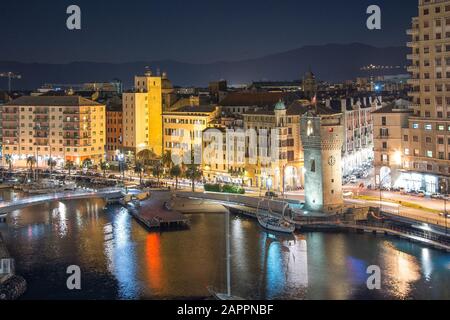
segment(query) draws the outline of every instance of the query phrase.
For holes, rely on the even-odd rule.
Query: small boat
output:
[[[266,229],[277,232],[286,233],[292,233],[294,232],[296,228],[295,224],[289,222],[283,218],[279,218],[273,217],[269,215],[258,215],[258,220],[261,226]]]
[[[268,202],[268,211],[259,211],[260,202],[265,200],[261,200],[258,204],[257,213],[257,218],[260,225],[264,228],[271,231],[283,233],[287,233],[291,234],[297,229],[294,223],[290,222],[286,219],[284,215],[286,210],[289,206],[289,204],[286,204],[283,210],[281,217],[275,215],[270,208],[270,202]]]

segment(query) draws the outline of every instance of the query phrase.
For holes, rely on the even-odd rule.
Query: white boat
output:
[[[291,234],[297,229],[294,223],[290,222],[286,219],[284,214],[289,205],[287,202],[284,208],[281,217],[275,215],[270,208],[270,200],[268,200],[268,211],[263,211],[259,209],[260,203],[266,200],[261,200],[258,204],[257,212],[257,216],[259,224],[264,228],[271,231],[283,233],[287,233]]]
[[[219,292],[212,287],[208,287],[208,290],[213,297],[218,300],[227,301],[238,301],[246,299],[236,296],[232,295],[231,290],[231,253],[230,230],[230,213],[231,212],[227,211],[226,216],[225,229],[226,227],[226,246],[227,268],[227,292],[225,293]]]
[[[262,227],[271,231],[279,232],[284,233],[292,233],[294,232],[296,228],[295,224],[289,222],[283,218],[279,218],[268,215],[258,215],[258,220],[260,224]]]

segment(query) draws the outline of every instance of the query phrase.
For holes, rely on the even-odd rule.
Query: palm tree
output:
[[[190,179],[191,181],[192,188],[192,192],[195,192],[195,182],[199,181],[202,178],[203,174],[201,170],[199,169],[199,165],[193,164],[189,164],[191,165],[187,165],[187,168],[185,174],[186,178]]]
[[[168,169],[170,173],[170,170],[173,166],[174,164],[172,160],[172,154],[170,150],[169,150],[165,152],[162,157],[162,162],[164,169]]]
[[[174,165],[170,170],[170,175],[171,177],[175,177],[176,181],[176,191],[178,188],[178,178],[181,176],[182,172],[181,167],[178,165]]]
[[[66,162],[65,169],[69,171],[69,176],[71,175],[71,171],[75,169],[75,165],[73,161],[69,160],[67,161]]]
[[[140,185],[142,185],[142,175],[144,171],[145,167],[144,166],[141,162],[137,162],[135,166],[135,170],[134,171],[139,174],[140,181]]]
[[[109,163],[102,160],[100,162],[100,168],[103,172],[104,178],[106,178],[106,171],[109,170],[110,166]]]
[[[55,160],[51,158],[50,157],[47,161],[48,168],[49,166],[50,168],[50,175],[52,175],[53,171],[53,169],[57,164],[56,160]]]
[[[82,167],[87,169],[88,170],[92,167],[93,163],[91,159],[89,158],[85,159],[84,159],[82,163]]]
[[[153,151],[146,149],[145,149],[137,153],[136,159],[144,164],[147,164],[151,161],[149,160],[153,160],[157,158],[157,156]]]
[[[34,173],[33,169],[36,163],[36,158],[33,156],[29,156],[26,161],[27,164],[30,168],[30,174],[33,179],[33,173]]]
[[[152,168],[152,173],[154,177],[157,177],[158,184],[159,184],[161,175],[163,173],[163,169],[161,161],[157,161]]]
[[[10,154],[6,154],[8,155],[5,155],[5,160],[8,165],[10,173],[12,171],[13,161],[12,156]]]

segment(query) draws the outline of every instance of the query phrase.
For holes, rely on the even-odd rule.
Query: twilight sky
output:
[[[224,60],[238,60],[263,56],[313,44],[361,42],[377,46],[404,46],[408,38],[404,31],[410,27],[411,17],[417,15],[417,0],[197,0],[69,0],[0,0],[0,61],[45,62],[59,63],[77,61],[120,62],[167,59],[203,63]],[[369,31],[366,27],[366,8],[373,3],[382,8],[382,31]],[[80,5],[82,12],[82,31],[69,31],[66,27],[66,8],[72,4]]]

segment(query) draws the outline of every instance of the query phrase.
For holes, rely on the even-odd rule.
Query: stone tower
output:
[[[342,163],[341,161],[344,131],[341,114],[334,114],[331,110],[316,107],[316,110],[308,111],[301,119],[301,136],[304,152],[305,174],[305,210],[333,214],[341,212],[344,206],[342,191]],[[323,112],[318,112],[319,108]]]

